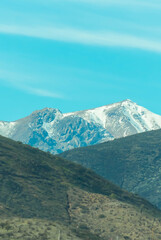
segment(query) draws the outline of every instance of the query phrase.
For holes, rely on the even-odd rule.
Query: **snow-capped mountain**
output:
[[[126,100],[124,101],[104,106],[93,109],[70,113],[63,114],[58,109],[48,108],[33,112],[30,116],[13,122],[0,122],[0,135],[2,135],[22,142],[41,149],[45,151],[49,151],[53,153],[59,153],[73,148],[91,145],[118,138],[138,133],[157,129],[161,128],[161,116],[157,115],[138,105],[130,100]]]

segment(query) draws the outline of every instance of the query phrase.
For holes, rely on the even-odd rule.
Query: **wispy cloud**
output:
[[[82,44],[97,46],[110,47],[116,47],[133,48],[160,53],[161,53],[161,41],[156,40],[149,38],[140,37],[133,35],[124,34],[122,33],[112,32],[104,31],[106,32],[98,31],[94,31],[80,30],[72,28],[58,28],[32,27],[4,25],[0,25],[0,33],[8,34],[25,36],[45,39],[57,41],[68,42]]]
[[[113,5],[122,6],[126,6],[130,7],[131,6],[135,6],[155,8],[161,8],[161,4],[160,0],[152,0],[154,1],[148,0],[129,0],[121,0],[123,1],[117,0],[83,0],[45,0],[47,1],[39,0],[32,0],[32,4],[34,2],[40,4],[46,5],[60,3],[68,3],[72,2],[73,4],[84,3],[87,5],[88,4],[93,4],[101,6],[102,5],[106,6]]]
[[[153,8],[157,9],[160,8],[161,10],[161,5],[160,1],[151,1],[147,0],[147,1],[134,0],[128,1],[130,0],[121,0],[123,1],[117,0],[98,0],[100,1],[96,0],[78,0],[77,3],[79,2],[80,3],[93,4],[101,6],[102,5],[107,6],[111,5],[112,7],[112,5],[117,6],[115,5],[120,6],[126,6],[128,7],[133,6]],[[74,4],[75,0],[69,0],[67,1],[72,2],[73,2]]]
[[[47,90],[36,88],[31,87],[27,86],[23,87],[23,89],[24,90],[30,94],[31,94],[43,97],[58,98],[64,98],[64,96],[58,93],[57,93]]]
[[[0,70],[0,82],[2,82],[9,86],[11,86],[22,91],[27,93],[30,94],[43,97],[54,98],[62,99],[64,98],[63,94],[53,91],[46,89],[42,89],[35,86],[34,87],[31,85],[31,81],[28,81],[28,79],[31,80],[31,78],[24,77],[24,79],[21,75],[21,81],[19,78],[20,77],[14,76],[14,73],[7,73],[6,71]]]

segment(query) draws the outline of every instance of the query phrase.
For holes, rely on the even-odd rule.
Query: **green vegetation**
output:
[[[13,141],[0,136],[0,213],[1,217],[0,222],[0,240],[37,240],[80,240],[102,240],[117,239],[118,235],[119,240],[128,239],[135,239],[139,240],[146,239],[155,232],[155,240],[161,239],[161,225],[160,227],[161,212],[144,199],[123,190],[99,176],[90,170],[56,156],[40,151],[22,143]]]
[[[158,130],[149,132],[142,133],[108,142],[88,147],[75,149],[70,151],[65,152],[59,155],[67,159],[80,164],[93,170],[98,174],[125,189],[131,192],[136,193],[145,198],[158,207],[161,208],[161,130]]]

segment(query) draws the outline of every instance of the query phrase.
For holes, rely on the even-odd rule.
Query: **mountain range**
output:
[[[60,153],[75,148],[92,145],[127,136],[143,132],[161,128],[161,116],[157,115],[129,100],[124,100],[124,101],[88,110],[62,114],[60,110],[52,108],[47,108],[33,112],[32,114],[22,119],[12,122],[0,121],[0,133],[1,135],[33,146],[45,151],[49,151],[55,154]]]
[[[0,222],[0,239],[5,240],[17,239],[24,240],[61,240],[108,240],[112,239],[129,240],[161,239],[161,224],[160,226],[161,211],[145,200],[138,196],[123,190],[99,176],[94,172],[79,165],[66,160],[58,156],[53,156],[52,154],[43,152],[39,150],[23,144],[0,136],[0,213],[1,217]]]

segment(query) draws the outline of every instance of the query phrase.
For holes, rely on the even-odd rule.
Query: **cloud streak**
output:
[[[32,87],[30,82],[29,84],[27,79],[22,80],[24,78],[21,76],[21,81],[19,81],[17,77],[12,77],[14,76],[13,72],[12,74],[7,74],[9,73],[0,70],[0,82],[2,82],[9,86],[11,86],[22,91],[27,93],[30,94],[43,97],[54,98],[62,99],[65,97],[62,94],[52,91],[45,89],[38,88],[36,87]],[[30,80],[32,79],[30,78],[29,78]]]
[[[87,45],[107,47],[118,47],[138,49],[142,50],[155,52],[157,53],[161,53],[161,41],[156,40],[148,38],[140,37],[133,35],[123,34],[121,33],[105,31],[106,32],[98,31],[92,31],[80,30],[72,28],[58,28],[32,27],[4,25],[0,25],[0,33],[7,34],[24,36],[36,38],[45,39],[64,42],[82,44]]]
[[[22,88],[24,89],[22,90],[24,90],[30,94],[31,94],[43,97],[56,98],[64,98],[61,94],[55,93],[54,92],[42,89],[36,88],[26,86]]]
[[[88,4],[93,4],[101,6],[101,5],[106,6],[110,6],[108,5],[113,6],[111,5],[116,6],[116,5],[120,7],[121,6],[125,6],[129,7],[133,6],[138,7],[143,7],[152,8],[159,9],[157,8],[161,9],[161,3],[158,1],[146,1],[130,0],[132,1],[126,0],[121,1],[119,0],[98,0],[100,1],[96,0],[79,0],[76,2]],[[67,1],[72,2],[73,2],[74,4],[75,0],[69,0]]]
[[[145,1],[146,0],[121,0],[123,1],[117,0],[82,0],[47,0],[46,1],[40,0],[35,0],[31,3],[35,2],[39,4],[48,5],[52,5],[58,3],[70,3],[70,2],[74,4],[82,3],[89,4],[97,5],[102,6],[116,6],[116,5],[120,7],[120,6],[124,6],[131,7],[131,6],[140,7],[154,8],[156,9],[161,8],[161,4],[160,1],[154,0],[153,1],[149,0]]]

